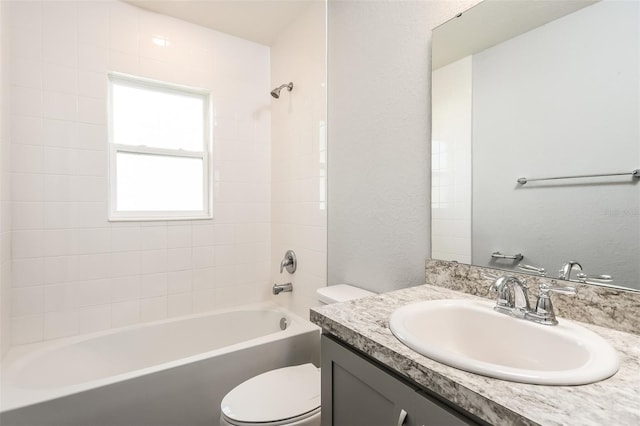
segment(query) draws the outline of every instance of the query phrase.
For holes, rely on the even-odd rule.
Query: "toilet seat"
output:
[[[254,377],[242,383],[229,392],[223,399],[221,403],[221,410],[223,419],[230,424],[240,426],[256,425],[267,426],[288,425],[320,414],[320,371],[312,363],[300,365],[272,370]]]

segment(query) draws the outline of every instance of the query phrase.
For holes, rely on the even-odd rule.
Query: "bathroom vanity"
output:
[[[426,300],[447,299],[480,299],[471,294],[427,284],[354,301],[311,309],[311,320],[323,328],[322,358],[323,362],[323,425],[401,424],[403,409],[407,414],[404,425],[425,424],[565,425],[640,424],[640,335],[584,323],[580,324],[601,336],[614,347],[620,357],[620,369],[614,376],[600,382],[577,386],[553,386],[525,384],[486,377],[450,367],[414,352],[393,336],[388,325],[390,314],[401,306]],[[564,321],[560,311],[559,321]]]
[[[413,383],[402,378],[383,366],[338,340],[327,335],[322,335],[322,412],[323,424],[335,426],[371,425],[383,424],[387,425],[400,424],[406,426],[415,426],[428,424],[458,426],[484,424],[477,419],[472,419],[470,414],[460,412],[435,398]]]

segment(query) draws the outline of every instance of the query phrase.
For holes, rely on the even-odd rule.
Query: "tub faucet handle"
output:
[[[280,273],[283,273],[285,267],[288,273],[292,274],[296,271],[297,267],[297,259],[294,250],[287,250],[280,264]]]

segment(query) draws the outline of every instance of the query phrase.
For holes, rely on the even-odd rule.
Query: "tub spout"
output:
[[[274,295],[277,295],[282,292],[292,292],[293,288],[292,287],[292,283],[287,283],[283,284],[274,284],[272,289]]]

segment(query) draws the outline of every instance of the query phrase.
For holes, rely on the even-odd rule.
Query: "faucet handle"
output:
[[[528,272],[534,272],[539,275],[539,276],[544,277],[546,276],[546,272],[545,268],[532,266],[533,265],[524,264],[520,264],[516,267],[521,270]]]
[[[283,273],[285,267],[288,273],[292,274],[296,271],[297,267],[297,259],[294,250],[286,250],[284,257],[280,264],[280,273]]]
[[[595,281],[601,283],[608,283],[613,281],[613,277],[610,275],[590,275],[583,273],[577,273],[576,277],[578,281],[584,283],[588,283],[588,281]]]
[[[547,295],[548,297],[548,293],[551,292],[568,295],[574,295],[578,292],[575,287],[567,286],[552,286],[544,283],[539,286],[540,292],[540,296]]]
[[[536,306],[535,313],[531,313],[527,316],[534,321],[546,325],[554,325],[558,324],[551,299],[548,294],[552,292],[569,295],[575,295],[577,291],[575,287],[565,286],[551,286],[545,283],[544,283],[539,286],[540,291]]]

